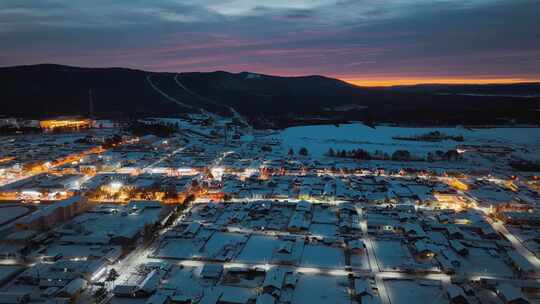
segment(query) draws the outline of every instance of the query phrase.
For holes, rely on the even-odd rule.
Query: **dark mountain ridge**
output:
[[[489,96],[507,92],[501,95],[514,95],[519,91],[532,95],[540,93],[540,84],[521,84],[489,86],[452,86],[438,85],[380,88],[358,87],[340,80],[321,76],[280,77],[247,72],[231,73],[223,71],[178,73],[162,72],[152,72],[123,68],[86,68],[49,64],[0,68],[0,103],[2,115],[38,118],[59,115],[89,115],[89,91],[92,95],[94,114],[99,117],[175,116],[204,110],[222,115],[231,115],[230,107],[255,122],[278,122],[278,126],[288,125],[301,120],[362,120],[416,124],[478,124],[511,123],[539,123],[540,97],[518,98],[514,96]],[[339,106],[353,105],[350,111],[337,110]],[[487,96],[467,96],[468,92],[483,94]]]

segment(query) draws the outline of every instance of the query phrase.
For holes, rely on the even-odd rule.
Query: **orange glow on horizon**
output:
[[[378,86],[385,87],[389,86],[406,85],[431,84],[506,84],[536,82],[540,82],[540,79],[507,78],[391,78],[382,77],[366,78],[356,78],[338,77],[342,80],[351,84],[359,86]]]

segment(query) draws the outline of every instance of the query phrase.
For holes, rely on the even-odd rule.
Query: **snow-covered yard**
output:
[[[513,277],[513,271],[511,267],[504,262],[503,256],[492,252],[491,255],[487,249],[469,247],[469,254],[465,257],[461,257],[460,262],[461,264],[459,270],[460,273],[472,275],[495,275],[509,277]]]
[[[279,245],[282,242],[272,237],[261,235],[252,235],[240,253],[235,260],[239,262],[262,264],[271,262],[273,252]]]
[[[319,303],[338,304],[345,303],[349,304],[351,300],[347,292],[348,279],[344,276],[329,276],[306,274],[301,274],[292,299],[292,304]]]
[[[398,240],[377,240],[372,242],[375,253],[379,267],[383,270],[395,270],[395,268],[400,268],[407,264],[413,262],[412,256],[406,247]]]
[[[304,248],[301,265],[307,267],[320,267],[337,268],[341,268],[345,266],[344,254],[342,249],[340,248],[333,247],[321,245],[314,245],[308,244]]]
[[[429,303],[431,304],[448,303],[449,300],[444,293],[441,286],[441,283],[437,281],[417,280],[419,281],[407,280],[385,280],[384,282],[391,304]]]

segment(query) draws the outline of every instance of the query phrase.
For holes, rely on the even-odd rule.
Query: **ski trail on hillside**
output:
[[[184,103],[169,95],[160,89],[157,85],[153,83],[151,79],[151,75],[147,75],[146,79],[150,86],[158,93],[164,97],[168,100],[177,104],[183,107],[190,109],[196,109],[196,108],[190,105]]]
[[[179,74],[177,73],[174,78],[174,79],[178,86],[179,86],[188,93],[197,98],[215,105],[228,108],[232,115],[238,119],[243,123],[248,126],[251,127],[249,123],[245,120],[245,118],[241,115],[231,106],[224,105],[206,97],[202,96],[188,88],[188,87],[181,83],[178,78]]]

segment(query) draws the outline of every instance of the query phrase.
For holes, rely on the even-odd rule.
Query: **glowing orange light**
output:
[[[0,158],[0,164],[5,163],[10,161],[15,160],[15,157],[9,156],[8,157],[4,157]]]
[[[91,120],[87,119],[52,119],[50,120],[42,120],[39,122],[42,129],[51,130],[57,128],[85,128],[90,126],[91,122]]]
[[[429,84],[507,84],[529,82],[540,82],[540,79],[507,78],[447,78],[441,77],[437,78],[421,77],[406,78],[384,77],[356,78],[340,77],[342,80],[355,85],[362,86],[387,86],[406,85]]]

